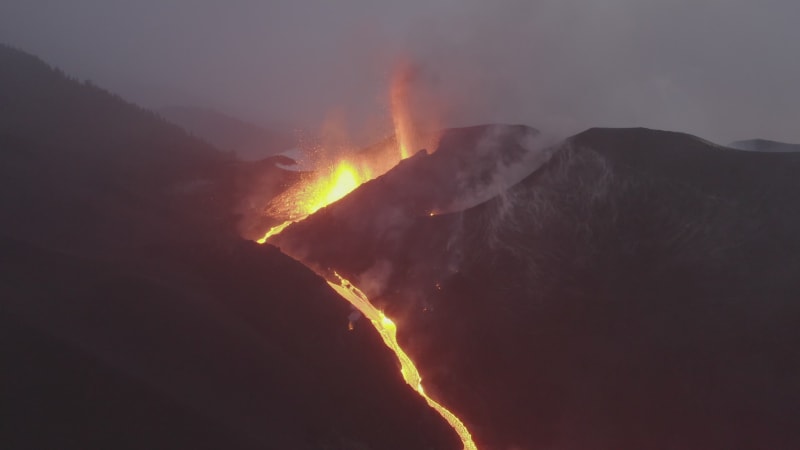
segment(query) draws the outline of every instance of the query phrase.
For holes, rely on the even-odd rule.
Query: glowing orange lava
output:
[[[390,348],[396,355],[401,367],[401,373],[404,379],[417,393],[423,397],[429,406],[435,410],[447,421],[460,437],[464,450],[478,450],[470,433],[462,421],[446,408],[431,398],[424,392],[421,375],[410,358],[401,347],[397,340],[397,325],[381,311],[376,308],[362,292],[347,280],[335,273],[339,283],[328,281],[329,285],[338,293],[369,319],[372,324],[381,336],[386,346]]]
[[[381,175],[409,156],[420,137],[415,133],[410,118],[408,103],[408,89],[409,73],[408,66],[403,66],[393,79],[390,92],[395,138],[388,146],[378,147],[368,154],[352,153],[346,158],[341,158],[332,163],[319,164],[313,173],[304,175],[300,182],[271,201],[265,213],[272,217],[281,218],[285,221],[269,229],[257,242],[263,244],[292,224],[341,199],[362,184]],[[404,380],[435,410],[447,421],[460,437],[465,450],[478,450],[470,433],[460,419],[447,409],[429,397],[424,391],[420,374],[413,362],[397,342],[397,328],[394,322],[372,305],[367,297],[350,282],[335,274],[338,282],[327,282],[336,292],[367,317],[381,336],[386,346],[394,352],[398,359]],[[437,138],[433,137],[425,144],[433,144]],[[436,212],[430,211],[432,217]],[[348,326],[352,329],[352,321]]]
[[[264,236],[256,241],[258,244],[263,244],[271,237],[278,234],[291,224],[295,222],[291,220],[287,220],[280,224],[272,227],[266,232]]]
[[[461,420],[446,408],[431,398],[424,392],[421,375],[413,362],[397,341],[397,325],[381,311],[374,307],[366,296],[351,283],[335,273],[338,282],[327,282],[336,292],[367,317],[381,336],[386,346],[394,352],[400,364],[402,378],[435,410],[451,425],[461,439],[464,450],[478,450],[469,431]],[[297,206],[304,215],[298,219],[288,220],[279,225],[273,227],[257,242],[263,244],[272,236],[279,234],[289,225],[328,204],[340,199],[360,184],[357,172],[350,166],[346,164],[335,170],[330,178],[316,181],[322,186],[312,190],[313,195],[307,195],[308,201]],[[348,326],[352,330],[352,321]]]
[[[314,213],[323,207],[335,202],[347,195],[361,184],[369,179],[369,171],[357,169],[354,165],[344,159],[330,167],[322,170],[306,183],[300,185],[295,198],[296,202],[292,205],[296,214],[303,217]]]
[[[266,215],[283,219],[286,221],[271,228],[257,242],[264,243],[292,223],[301,220],[322,208],[341,199],[362,184],[381,175],[411,155],[411,150],[416,143],[422,143],[412,126],[407,103],[407,71],[402,71],[393,80],[391,88],[392,115],[395,134],[393,141],[362,152],[352,152],[346,157],[341,157],[333,162],[323,161],[317,164],[317,169],[312,173],[306,174],[299,183],[272,200],[265,211]],[[430,136],[425,143],[435,145],[436,137]]]
[[[363,183],[374,177],[368,167],[360,168],[346,160],[342,160],[335,164],[309,175],[295,186],[272,201],[268,207],[267,214],[271,216],[287,218],[284,222],[269,229],[257,242],[263,244],[271,237],[276,235],[292,223],[301,220],[322,208],[341,199]]]

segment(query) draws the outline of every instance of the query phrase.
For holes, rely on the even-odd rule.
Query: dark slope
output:
[[[458,448],[456,434],[401,380],[396,361],[371,328],[347,332],[348,307],[320,278],[280,252],[239,239],[234,228],[237,183],[260,178],[257,173],[245,173],[225,155],[154,116],[92,86],[71,81],[32,56],[0,46],[0,211],[0,338],[1,393],[0,449],[182,448],[328,448],[361,449]]]
[[[743,150],[765,152],[796,152],[800,151],[800,144],[794,144],[762,139],[754,139],[748,140],[737,141],[727,145],[732,148]]]
[[[771,448],[790,449],[800,446],[800,333],[796,325],[800,319],[800,239],[796,232],[800,224],[794,193],[800,191],[799,155],[737,152],[715,146],[689,135],[641,129],[593,129],[565,141],[542,168],[490,201],[458,213],[429,217],[418,213],[388,234],[369,234],[374,205],[398,196],[379,179],[350,194],[373,200],[362,209],[345,199],[279,235],[278,245],[299,252],[305,260],[335,269],[366,289],[399,325],[401,338],[420,365],[428,389],[470,424],[477,440],[496,448],[689,449]],[[298,244],[310,238],[312,246]]]
[[[273,155],[296,147],[295,139],[290,135],[268,130],[259,126],[213,110],[196,107],[176,106],[158,109],[158,114],[173,123],[177,124],[191,133],[207,141],[218,148],[235,151],[239,157],[248,160],[260,159],[266,156]]]
[[[227,177],[232,156],[220,152],[159,118],[87,83],[77,83],[32,56],[0,46],[0,147],[2,162],[0,166],[3,188],[0,192],[0,210],[5,211],[4,234],[54,247],[81,249],[107,247],[128,242],[134,246],[148,239],[160,239],[177,234],[180,226],[192,221],[209,233],[212,228],[225,229],[229,220],[230,181]]]
[[[9,390],[3,395],[7,432],[3,434],[3,448],[203,448],[325,448],[326,444],[347,448],[457,448],[448,430],[403,384],[393,358],[369,328],[347,332],[348,306],[327,288],[323,281],[277,252],[242,243],[241,247],[223,254],[194,246],[160,248],[151,264],[143,265],[86,259],[32,249],[14,242],[3,245],[4,270],[0,286],[5,320],[10,322],[2,354]]]
[[[133,449],[138,448],[259,448],[246,443],[229,430],[221,429],[217,423],[157,392],[145,384],[114,369],[48,335],[4,315],[0,319],[0,347],[5,361],[14,360],[19,365],[5,373],[3,387],[3,407],[2,441],[5,448],[72,448],[76,447]]]
[[[341,266],[341,258],[351,257],[366,264],[365,256],[371,253],[374,238],[382,241],[378,250],[388,247],[403,247],[414,244],[402,238],[407,228],[419,218],[463,209],[487,200],[506,189],[532,172],[549,158],[550,150],[544,148],[543,140],[537,130],[525,126],[488,125],[447,130],[440,139],[438,148],[431,154],[424,150],[403,161],[386,174],[366,184],[331,206],[290,227],[271,241],[294,256],[313,254],[308,260],[322,270],[332,265]],[[345,241],[338,240],[339,233],[344,233]],[[362,234],[367,238],[362,241],[357,238]]]

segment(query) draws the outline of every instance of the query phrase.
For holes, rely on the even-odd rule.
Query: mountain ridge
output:
[[[800,342],[800,334],[791,324],[800,317],[800,286],[793,274],[800,270],[800,239],[795,231],[800,222],[791,194],[800,188],[794,169],[800,161],[797,155],[735,152],[687,134],[641,129],[590,129],[555,145],[548,160],[525,178],[488,200],[460,211],[430,216],[421,211],[387,229],[372,207],[410,209],[419,203],[393,204],[404,199],[382,177],[361,186],[349,198],[371,198],[371,202],[343,199],[281,232],[273,243],[308,264],[335,270],[362,288],[378,306],[401,325],[399,339],[427,376],[426,389],[453,407],[472,428],[476,441],[489,447],[635,449],[645,448],[728,449],[742,442],[768,443],[771,448],[793,448],[800,440],[791,410],[800,399],[796,370],[762,368],[800,364],[791,349]],[[758,425],[745,429],[738,426],[740,413]],[[405,182],[413,185],[419,172],[407,171]],[[400,176],[402,165],[383,176]]]

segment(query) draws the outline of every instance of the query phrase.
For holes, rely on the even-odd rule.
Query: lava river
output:
[[[295,186],[272,200],[266,214],[275,217],[284,218],[283,222],[269,229],[257,242],[263,244],[293,223],[301,220],[322,208],[344,197],[363,183],[383,174],[402,160],[410,156],[409,148],[422,142],[413,134],[407,106],[405,102],[407,77],[401,72],[394,81],[391,92],[395,140],[375,157],[364,159],[355,155],[319,165],[317,170]],[[457,416],[425,393],[422,383],[422,378],[414,363],[397,341],[397,325],[371,303],[365,294],[350,282],[335,273],[335,281],[318,272],[335,291],[368,319],[381,336],[386,346],[393,351],[399,361],[403,378],[425,401],[445,419],[460,437],[464,450],[477,450],[476,446],[468,429]]]
[[[334,272],[336,279],[332,281],[326,278],[324,274],[318,272],[338,294],[366,317],[381,336],[386,346],[394,352],[400,364],[402,376],[408,385],[424,398],[428,405],[439,413],[458,434],[465,450],[478,450],[469,431],[461,420],[453,413],[425,393],[422,383],[422,378],[414,363],[397,341],[397,326],[393,321],[371,303],[365,294],[350,282]],[[295,213],[293,217],[269,229],[263,237],[256,242],[263,244],[293,223],[306,217],[322,207],[339,200],[368,179],[359,178],[349,163],[338,163],[330,174],[322,176],[303,188],[290,193],[276,201],[295,205]]]
[[[464,450],[478,450],[472,438],[471,434],[464,424],[456,415],[426,394],[422,384],[422,378],[414,363],[397,341],[397,326],[393,321],[371,303],[366,295],[349,281],[334,272],[336,281],[326,280],[329,285],[344,299],[365,316],[379,333],[387,347],[394,352],[400,364],[402,376],[406,383],[422,396],[429,406],[438,412],[450,425],[456,431],[462,442]],[[271,236],[276,235],[294,221],[287,221],[280,225],[272,228],[268,234],[258,242],[263,243]]]

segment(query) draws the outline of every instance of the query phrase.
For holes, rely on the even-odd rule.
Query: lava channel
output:
[[[416,392],[424,398],[428,405],[439,413],[457,433],[462,441],[464,450],[478,450],[469,431],[461,420],[446,408],[428,396],[423,389],[421,375],[413,362],[397,341],[397,328],[395,323],[381,311],[371,304],[367,296],[350,282],[334,272],[338,282],[327,282],[335,291],[369,319],[372,324],[381,336],[386,346],[394,352],[400,363],[402,375],[407,384],[411,386]]]

